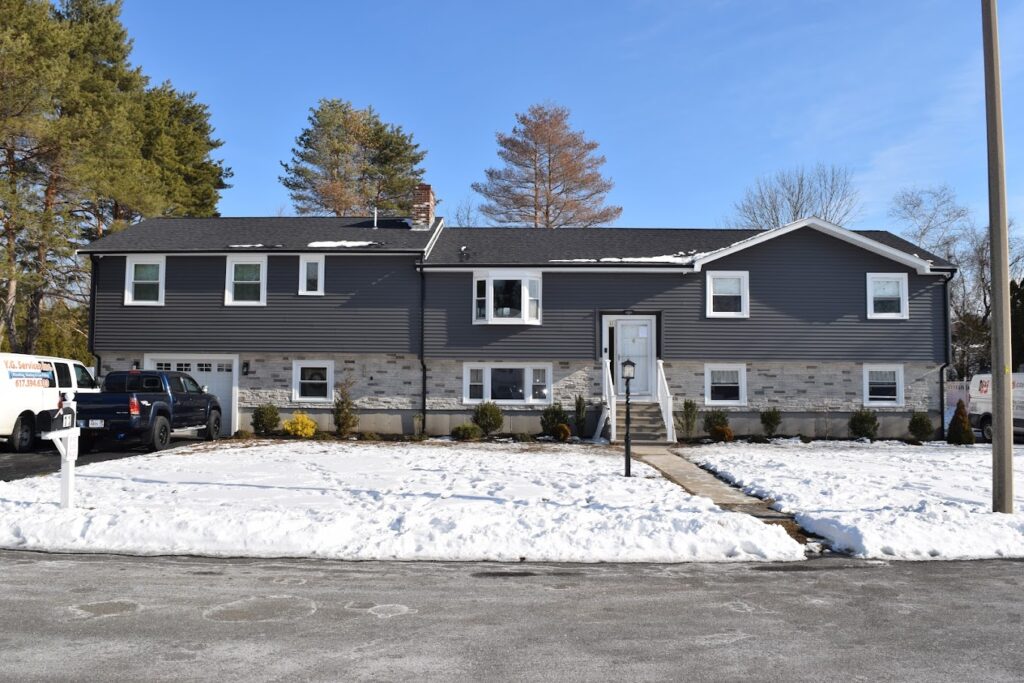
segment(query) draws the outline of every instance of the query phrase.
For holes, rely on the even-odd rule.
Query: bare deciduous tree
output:
[[[502,225],[526,225],[545,228],[588,227],[613,222],[621,215],[622,207],[605,205],[605,197],[614,184],[600,174],[600,169],[606,161],[604,156],[596,154],[598,143],[587,139],[582,131],[574,131],[569,126],[569,109],[559,106],[538,104],[530,107],[527,112],[516,115],[517,124],[510,134],[497,133],[498,155],[506,163],[503,168],[486,169],[486,183],[473,183],[472,188],[488,201],[480,207],[480,212],[492,222]]]
[[[820,163],[810,170],[800,167],[778,171],[771,175],[760,178],[746,192],[743,199],[735,204],[734,223],[740,227],[763,229],[775,228],[803,218],[814,216],[841,226],[859,215],[860,205],[858,193],[853,185],[851,172],[845,167]]]
[[[991,288],[990,273],[991,256],[988,229],[977,225],[969,209],[958,203],[954,190],[946,185],[923,188],[906,188],[895,194],[889,215],[902,224],[905,238],[956,265],[959,271],[950,284],[950,313],[953,326],[953,367],[957,377],[966,378],[979,371],[988,369],[990,346]],[[1013,280],[1019,278],[1024,260],[1024,245],[1013,231],[1011,221],[1010,250],[1010,269]]]
[[[479,226],[481,222],[477,205],[473,202],[471,198],[467,197],[456,206],[452,218],[452,225],[460,227],[468,227]]]

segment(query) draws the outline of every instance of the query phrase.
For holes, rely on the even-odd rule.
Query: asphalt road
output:
[[[796,564],[696,565],[519,565],[414,563],[351,563],[305,560],[226,560],[42,554],[1,551],[0,560],[0,680],[318,680],[560,680],[786,680],[1010,681],[1024,676],[1024,564],[1010,561],[898,563],[888,564],[829,558]]]

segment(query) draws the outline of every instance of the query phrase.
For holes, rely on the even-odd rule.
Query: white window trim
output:
[[[549,363],[537,363],[506,361],[497,362],[467,362],[463,364],[463,405],[475,405],[487,402],[493,402],[499,405],[528,405],[547,406],[552,404],[553,364]],[[490,400],[490,370],[494,368],[524,368],[524,380],[526,380],[524,388],[525,400]],[[546,380],[547,398],[543,400],[532,398],[532,371],[542,368],[546,374]],[[483,373],[483,399],[469,399],[470,379],[470,371],[474,369],[481,369]]]
[[[704,369],[704,404],[708,406],[747,406],[747,368],[746,364],[735,364],[737,363],[725,364],[720,363],[716,364],[705,364]],[[740,395],[738,401],[711,400],[711,383],[712,371],[728,371],[735,370],[739,371],[739,391]]]
[[[128,255],[126,259],[124,297],[124,306],[164,306],[166,273],[166,257],[162,255]],[[158,296],[158,301],[135,301],[133,286],[134,269],[135,265],[157,265],[159,269]]]
[[[226,306],[266,306],[266,300],[268,273],[267,264],[268,260],[266,255],[227,255],[226,259],[225,280],[225,297],[224,301]],[[233,292],[233,269],[236,264],[259,264],[261,268],[260,291],[260,300],[256,302],[245,301],[241,302],[234,301]]]
[[[292,385],[292,401],[302,403],[333,403],[334,397],[335,377],[334,364],[334,360],[326,360],[304,359],[302,360],[293,360]],[[328,391],[326,397],[302,397],[300,394],[300,376],[301,370],[306,367],[326,367],[327,371],[327,384]]]
[[[905,405],[904,365],[900,364],[865,364],[863,367],[863,405],[869,407],[901,407]],[[869,371],[887,371],[890,370],[896,370],[897,401],[886,401],[870,400],[869,395]]]
[[[490,270],[486,271],[473,271],[471,298],[471,319],[474,325],[541,325],[543,317],[543,279],[540,271],[526,270]],[[521,280],[521,287],[522,315],[517,318],[498,318],[493,316],[493,281],[506,280]],[[486,310],[486,318],[482,320],[476,318],[476,295],[477,281],[485,280]],[[536,280],[538,284],[538,319],[529,319],[529,280]]]
[[[749,271],[706,271],[706,318],[749,318]],[[741,282],[741,312],[714,312],[713,307],[713,282],[714,278],[739,278]]]
[[[325,257],[321,254],[315,254],[313,255],[301,255],[299,261],[299,281],[298,294],[306,296],[324,296]],[[317,280],[318,290],[308,290],[306,284],[306,268],[308,263],[314,263],[318,264],[318,276]]]
[[[867,309],[867,319],[891,319],[904,320],[909,319],[909,304],[908,273],[867,273],[866,277]],[[874,313],[874,282],[881,280],[892,280],[897,279],[900,283],[901,312],[897,313]]]

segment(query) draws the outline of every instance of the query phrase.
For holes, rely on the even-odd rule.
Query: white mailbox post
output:
[[[52,426],[59,427],[55,430],[43,432],[41,438],[53,441],[61,457],[61,508],[74,508],[74,467],[79,453],[79,438],[81,430],[76,425],[76,406],[74,402],[67,401],[63,403],[63,408],[57,415]]]

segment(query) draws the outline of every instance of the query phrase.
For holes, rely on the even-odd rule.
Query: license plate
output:
[[[104,421],[100,419],[90,419],[88,422],[88,428],[102,428],[104,425]]]
[[[66,414],[62,416],[62,424],[63,428],[71,428],[73,423],[73,414]]]

